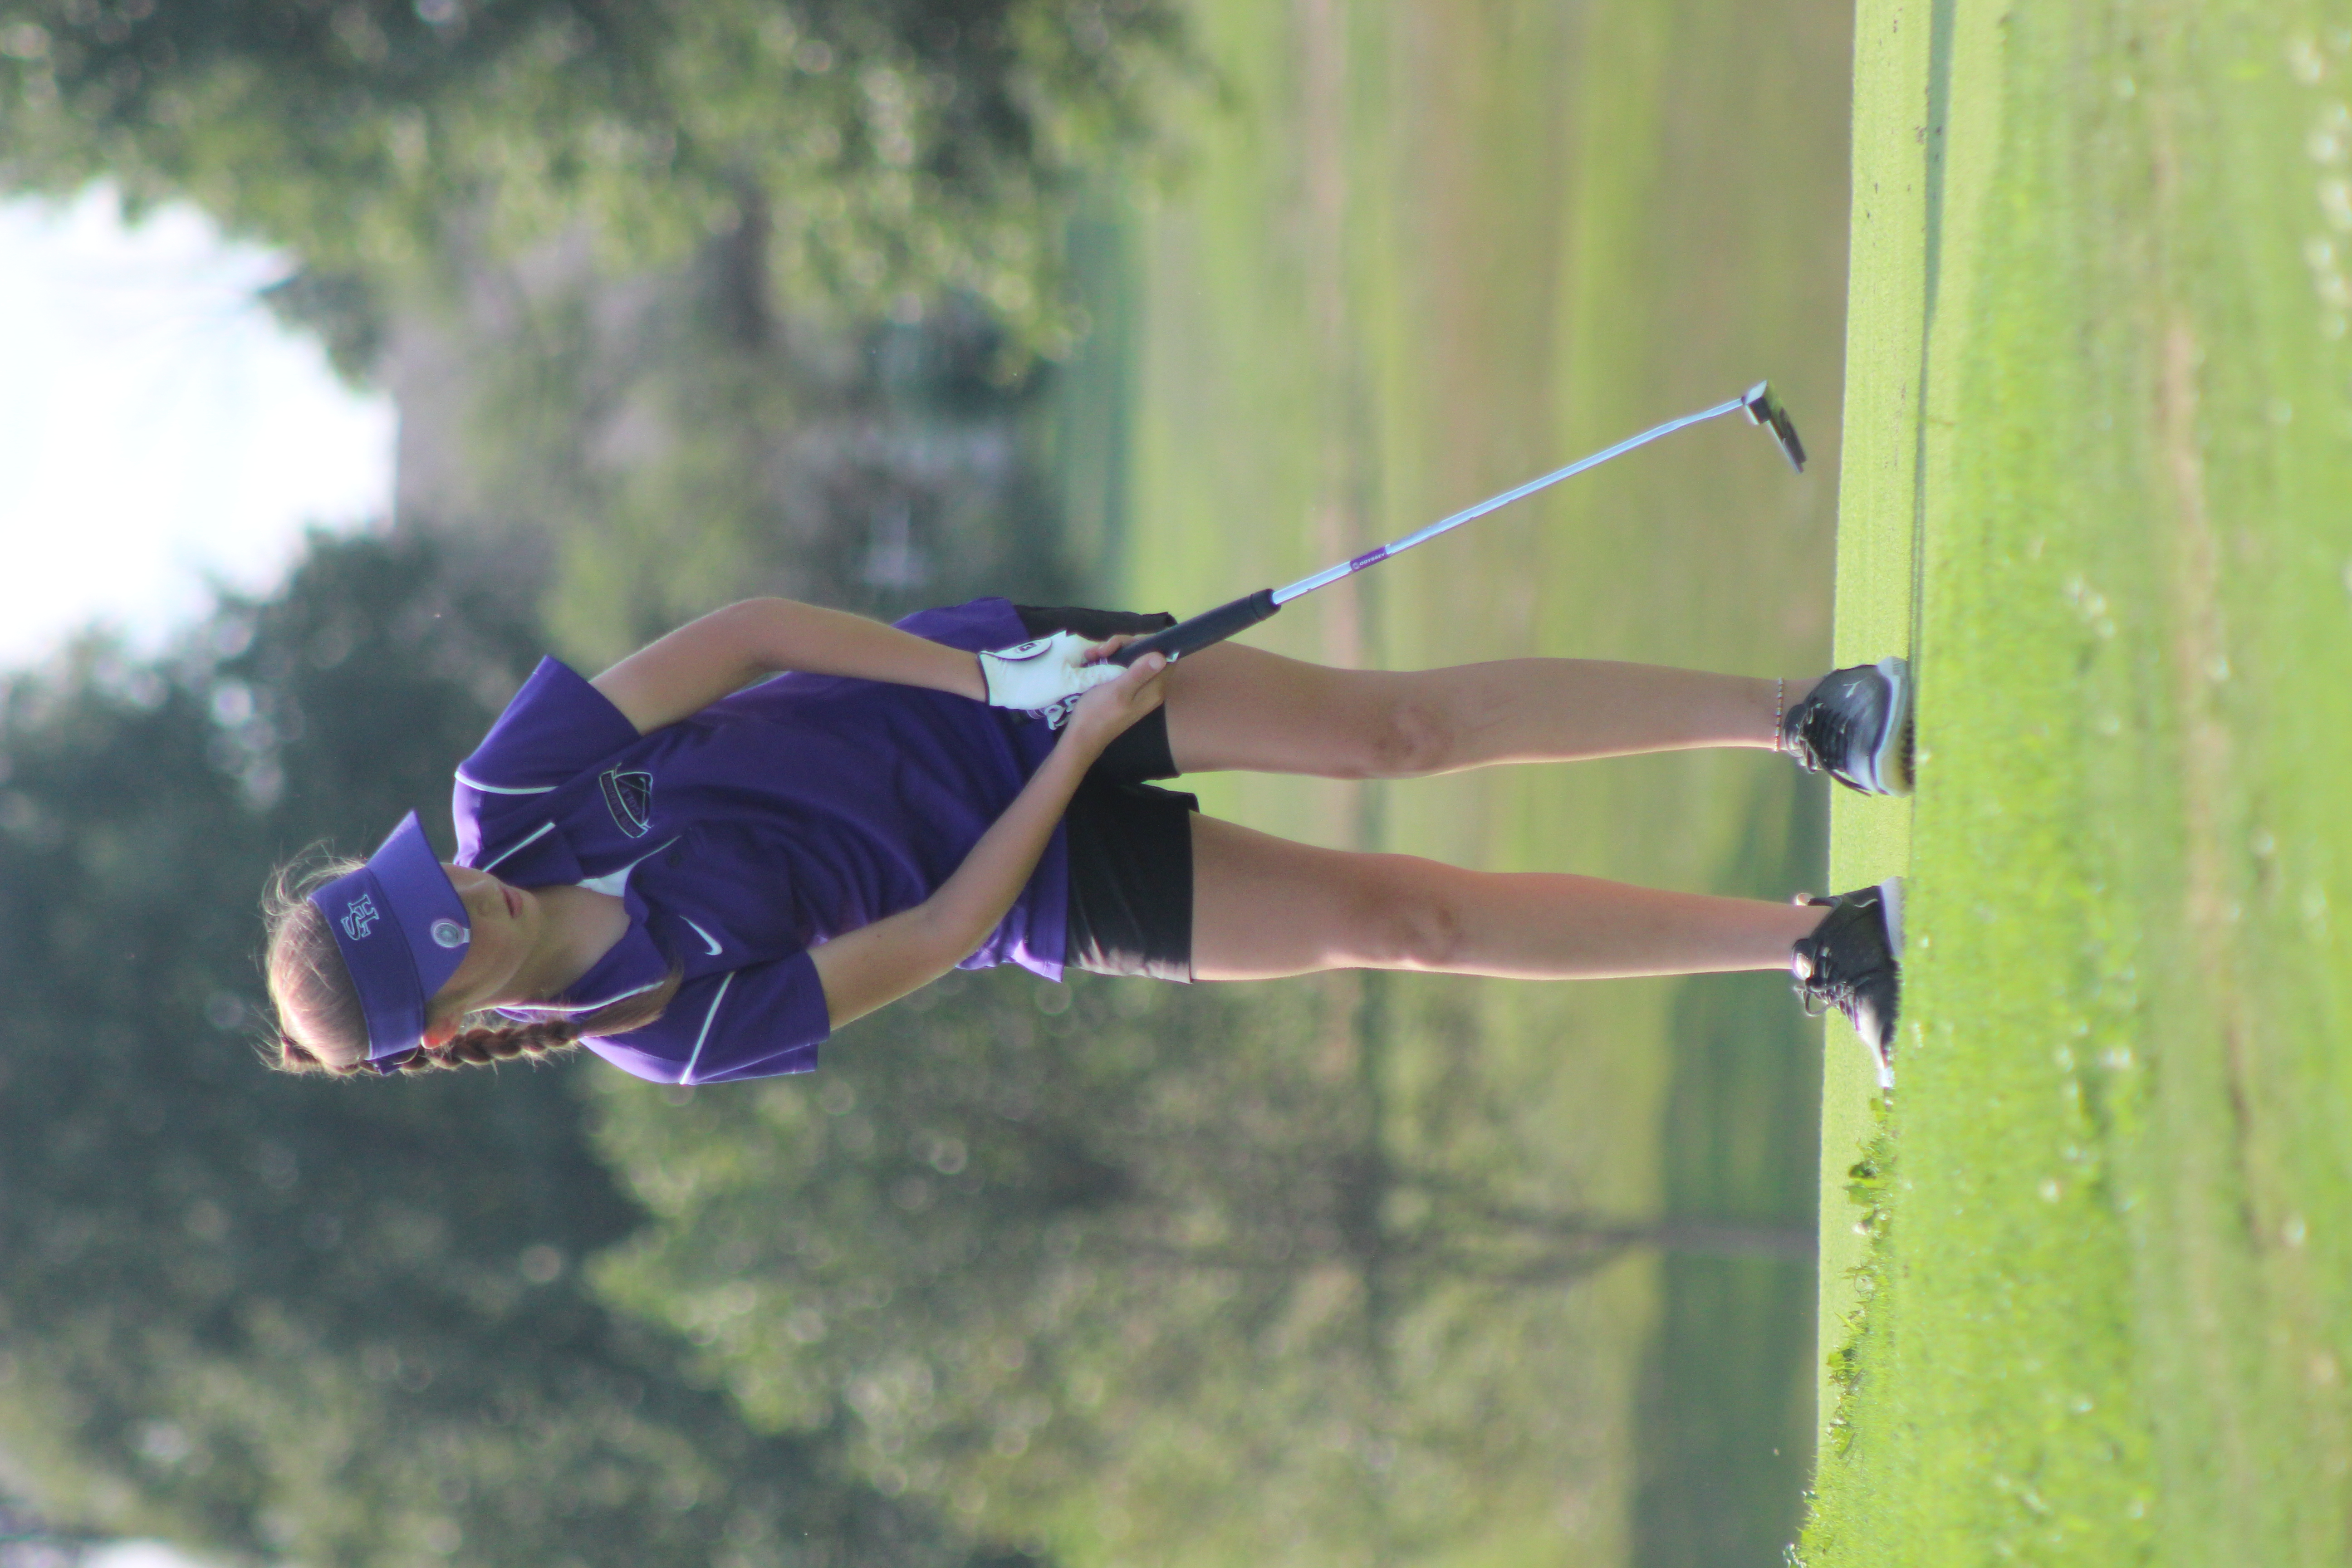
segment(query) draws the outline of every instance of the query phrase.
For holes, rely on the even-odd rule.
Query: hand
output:
[[[1082,657],[1082,663],[1090,666],[1108,659],[1113,654],[1129,644],[1140,640],[1150,633],[1119,633],[1091,646]]]
[[[1061,632],[1011,647],[981,652],[978,658],[990,705],[1031,711],[1044,711],[1117,678],[1119,668],[1100,663],[1099,647],[1116,645],[1096,645],[1072,632]]]
[[[1124,669],[1118,669],[1116,678],[1089,690],[1078,700],[1064,731],[1063,742],[1099,752],[1133,723],[1161,705],[1165,696],[1163,677],[1169,664],[1163,656],[1150,653]]]

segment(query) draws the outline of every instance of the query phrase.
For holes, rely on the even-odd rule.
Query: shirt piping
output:
[[[530,834],[478,868],[486,872],[553,829],[554,823],[551,820]]]
[[[592,878],[583,879],[577,884],[582,888],[616,897],[623,896],[628,879],[636,865],[677,843],[678,837],[674,837],[646,851],[616,871]]]
[[[582,1015],[590,1014],[626,999],[656,989],[667,980],[667,976],[662,980],[658,980],[617,993],[611,996],[593,1003],[570,1005],[570,1010]]]
[[[735,976],[735,972],[730,971],[714,997],[688,1062],[682,1070],[678,1081],[682,1085],[692,1086],[693,1073],[723,999]]]
[[[550,793],[561,786],[499,786],[475,780],[461,768],[454,771],[457,781],[481,793],[509,795],[525,795]]]

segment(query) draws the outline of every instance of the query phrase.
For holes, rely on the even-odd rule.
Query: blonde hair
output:
[[[316,847],[275,872],[264,893],[266,980],[279,1022],[277,1037],[263,1049],[269,1066],[287,1072],[354,1075],[368,1068],[368,1031],[362,1004],[325,916],[310,900],[320,888],[364,866],[362,861],[332,857]],[[444,1069],[523,1058],[537,1059],[571,1048],[583,1037],[622,1033],[652,1023],[660,1016],[683,978],[675,968],[660,986],[588,1013],[516,1022],[485,1011],[445,1043],[420,1045],[389,1065],[401,1071]]]

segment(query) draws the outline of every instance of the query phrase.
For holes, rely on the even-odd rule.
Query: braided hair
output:
[[[315,848],[275,873],[264,895],[268,937],[264,965],[279,1023],[278,1037],[263,1047],[266,1061],[281,1071],[355,1075],[369,1068],[367,1025],[359,994],[323,913],[310,900],[312,892],[365,863],[330,857]],[[659,986],[590,1012],[517,1021],[494,1011],[474,1014],[453,1037],[437,1045],[423,1044],[388,1064],[401,1072],[488,1065],[520,1058],[535,1061],[572,1047],[583,1037],[623,1033],[657,1020],[677,990],[683,973],[675,968]]]
[[[452,1069],[467,1066],[487,1066],[520,1058],[541,1058],[575,1047],[584,1031],[578,1018],[551,1017],[526,1022],[484,1021],[472,1024],[441,1045],[423,1045],[400,1063],[401,1070]]]

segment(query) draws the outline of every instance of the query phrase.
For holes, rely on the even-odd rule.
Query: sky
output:
[[[183,1555],[164,1543],[146,1540],[117,1543],[93,1551],[83,1561],[83,1568],[207,1568],[201,1561]]]
[[[279,326],[254,294],[289,271],[287,261],[263,249],[226,241],[199,212],[167,207],[126,229],[110,192],[99,186],[69,204],[0,201],[0,540],[12,591],[0,605],[0,672],[38,661],[81,625],[107,622],[143,650],[156,647],[206,604],[209,579],[264,589],[282,574],[309,522],[348,528],[381,519],[390,510],[394,415],[388,398],[354,394],[338,382],[315,342]]]

